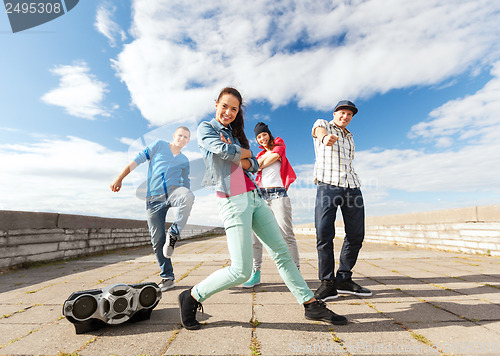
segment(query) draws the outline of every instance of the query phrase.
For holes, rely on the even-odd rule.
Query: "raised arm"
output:
[[[255,173],[258,171],[259,167],[257,159],[253,155],[250,150],[247,151],[250,151],[251,156],[247,158],[241,160],[241,164],[243,169],[251,173]]]
[[[270,152],[272,153],[268,153],[262,156],[258,159],[259,167],[260,171],[261,170],[269,166],[278,160],[282,159],[278,153],[274,153]]]
[[[338,136],[337,136],[333,134],[328,134],[327,130],[323,127],[319,126],[314,128],[312,136],[317,139],[323,144],[327,146],[333,146],[338,139]]]
[[[241,160],[240,164],[243,169],[248,171],[252,166],[251,161],[248,159],[246,158]]]
[[[251,159],[253,154],[250,149],[241,148],[240,146],[241,150],[241,157],[240,164],[243,169],[249,171],[252,167],[252,163]],[[231,143],[231,142],[227,140],[221,135],[221,137],[222,141],[227,143]]]
[[[249,149],[241,148],[241,157],[242,159],[247,158],[253,157],[252,156],[253,154],[251,150]]]
[[[139,165],[134,161],[133,160],[130,164],[125,167],[125,168],[110,186],[110,187],[113,192],[117,192],[121,190],[122,184],[123,179]]]

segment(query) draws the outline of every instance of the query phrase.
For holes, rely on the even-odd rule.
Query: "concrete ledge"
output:
[[[479,206],[477,207],[477,211],[478,221],[489,222],[500,222],[500,205],[492,205],[488,206]]]
[[[68,228],[72,229],[87,228],[100,228],[98,229],[107,228],[120,228],[124,229],[137,228],[147,228],[147,222],[142,220],[119,219],[115,218],[107,218],[87,216],[64,214],[58,214],[58,219],[57,226],[60,228]]]
[[[490,208],[482,207],[482,218],[493,219],[491,220],[480,220],[478,213],[478,207],[474,206],[470,207],[453,209],[436,211],[423,212],[407,214],[399,214],[386,216],[368,217],[366,220],[367,225],[400,225],[423,224],[445,223],[468,222],[500,221],[500,216],[496,216],[493,214],[489,214]]]
[[[57,213],[31,212],[0,210],[0,230],[6,231],[11,230],[17,230],[30,228],[37,229],[45,229],[56,228],[59,214]]]

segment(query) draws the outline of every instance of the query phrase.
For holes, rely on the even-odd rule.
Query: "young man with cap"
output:
[[[330,122],[320,119],[314,123],[312,131],[316,158],[314,172],[315,182],[317,186],[317,193],[315,207],[315,223],[317,242],[319,279],[322,283],[315,293],[316,298],[326,301],[337,298],[339,294],[351,294],[361,296],[372,296],[371,291],[360,286],[352,280],[352,269],[355,264],[364,239],[365,224],[364,204],[360,186],[360,182],[352,164],[355,148],[353,136],[347,127],[353,117],[358,111],[354,103],[348,100],[342,100],[334,107],[333,118]],[[338,206],[341,210],[345,228],[345,236],[340,257],[340,265],[335,275],[335,268],[333,242],[335,235],[335,219]]]

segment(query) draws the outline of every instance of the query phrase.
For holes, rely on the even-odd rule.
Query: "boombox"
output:
[[[120,324],[129,320],[133,322],[149,319],[152,311],[161,299],[162,294],[161,290],[156,283],[150,282],[137,284],[114,284],[102,289],[95,289],[73,292],[63,305],[63,315],[75,326],[76,334],[79,334],[98,329],[106,324]]]

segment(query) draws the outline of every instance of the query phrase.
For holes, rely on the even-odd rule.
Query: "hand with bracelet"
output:
[[[333,134],[326,134],[322,137],[321,142],[322,143],[327,146],[333,146],[338,139],[338,136]]]

